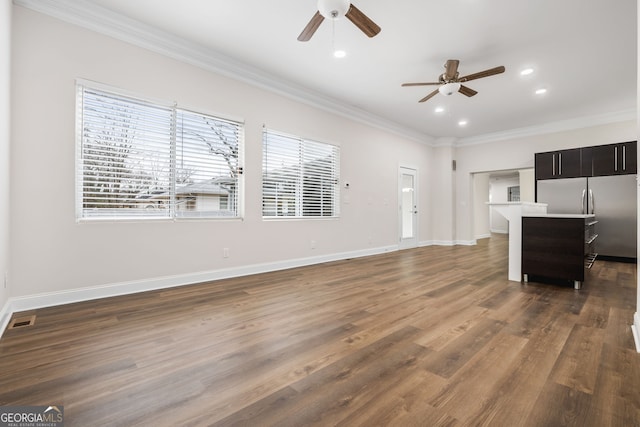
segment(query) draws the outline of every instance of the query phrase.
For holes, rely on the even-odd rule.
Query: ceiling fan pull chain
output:
[[[331,20],[332,24],[332,52],[334,52],[336,51],[335,44],[335,19],[333,19]]]

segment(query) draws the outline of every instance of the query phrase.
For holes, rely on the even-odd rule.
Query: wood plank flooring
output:
[[[429,247],[159,291],[42,309],[15,315],[36,315],[35,325],[6,331],[0,341],[0,405],[64,405],[66,426],[548,426],[640,426],[640,355],[636,353],[630,327],[636,307],[636,265],[596,261],[580,292],[570,282],[564,286],[531,282],[525,285],[507,280],[507,238],[497,235],[472,247]]]

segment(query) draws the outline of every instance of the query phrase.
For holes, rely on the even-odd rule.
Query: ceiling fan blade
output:
[[[436,89],[425,97],[418,101],[420,102],[420,103],[428,100],[437,94],[438,94],[439,91]]]
[[[315,14],[311,19],[296,40],[301,41],[306,41],[310,40],[322,22],[323,22],[324,18],[317,10]]]
[[[446,68],[445,75],[447,80],[451,80],[455,78],[456,76],[459,63],[459,60],[447,60],[446,64],[445,65],[445,70]]]
[[[477,94],[478,92],[466,86],[462,85],[461,85],[458,91],[460,93],[467,96],[467,97],[471,97]]]
[[[404,83],[401,85],[402,87],[417,86],[435,85],[439,85],[443,83],[439,82],[426,82],[424,83]]]
[[[458,81],[463,82],[486,77],[502,73],[506,70],[504,66],[499,66],[494,68],[483,71],[465,76],[460,78]]]
[[[345,16],[363,32],[369,37],[373,37],[378,34],[382,29],[363,13],[352,4],[351,4],[348,11]]]

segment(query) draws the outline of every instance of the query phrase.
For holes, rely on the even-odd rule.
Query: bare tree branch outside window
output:
[[[238,182],[241,169],[239,156],[242,137],[241,124],[193,112],[154,104],[106,92],[84,88],[82,92],[82,135],[81,147],[82,217],[155,216],[197,216],[202,217],[237,216],[240,197]]]

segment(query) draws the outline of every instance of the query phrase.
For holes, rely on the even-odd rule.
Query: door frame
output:
[[[418,214],[419,210],[418,189],[418,168],[413,166],[405,165],[399,165],[398,172],[398,249],[406,249],[418,247],[419,243],[418,236]],[[408,175],[406,174],[413,176],[413,203],[411,219],[412,221],[412,228],[413,234],[411,238],[403,238],[403,223],[404,219],[403,212],[403,175]]]

